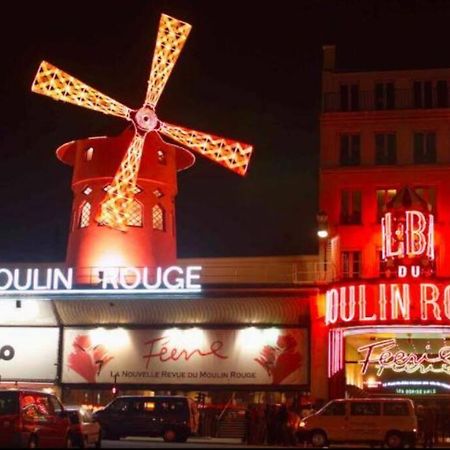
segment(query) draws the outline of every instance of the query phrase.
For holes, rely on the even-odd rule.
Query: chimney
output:
[[[334,71],[335,69],[335,62],[336,46],[334,45],[325,45],[321,48],[323,49],[323,71]]]

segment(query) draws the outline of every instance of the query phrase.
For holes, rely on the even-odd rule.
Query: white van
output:
[[[309,440],[314,447],[323,447],[331,443],[353,443],[384,444],[390,448],[401,448],[405,446],[415,447],[417,432],[417,419],[412,401],[404,398],[360,398],[356,399],[341,399],[331,401],[316,413],[301,420],[299,433],[301,437]]]

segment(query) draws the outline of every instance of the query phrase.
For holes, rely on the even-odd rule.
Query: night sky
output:
[[[0,34],[2,64],[0,74],[0,147],[1,165],[0,190],[0,261],[64,261],[71,204],[71,168],[57,161],[54,152],[61,143],[89,136],[118,134],[128,125],[125,121],[30,93],[30,87],[40,60],[45,59],[129,107],[140,107],[144,99],[160,14],[164,12],[192,24],[193,29],[158,105],[157,112],[160,119],[254,144],[254,153],[247,176],[242,178],[199,156],[195,166],[179,175],[179,193],[177,199],[177,225],[178,253],[180,257],[284,255],[316,252],[315,219],[317,211],[320,92],[322,44],[337,44],[337,68],[351,70],[430,67],[450,67],[450,2],[304,0],[267,2],[246,0],[106,1],[98,0],[67,2],[47,0],[43,2],[11,2],[2,15]]]

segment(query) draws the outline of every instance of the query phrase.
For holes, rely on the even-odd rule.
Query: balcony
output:
[[[322,109],[324,113],[337,112],[378,111],[397,110],[422,109],[449,108],[449,102],[450,94],[447,89],[444,94],[436,89],[432,90],[430,95],[419,98],[412,89],[394,89],[394,96],[386,97],[377,97],[374,91],[358,91],[357,95],[349,99],[341,96],[341,92],[332,92],[324,93]]]

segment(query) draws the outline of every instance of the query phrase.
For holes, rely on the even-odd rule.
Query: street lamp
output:
[[[327,277],[327,242],[329,235],[329,230],[328,215],[321,209],[316,216],[318,226],[317,231],[317,235],[319,238],[320,248],[320,252],[322,256],[323,260],[323,276],[325,280]]]
[[[320,210],[316,217],[318,225],[317,236],[321,239],[326,239],[329,235],[328,215],[322,210]]]

